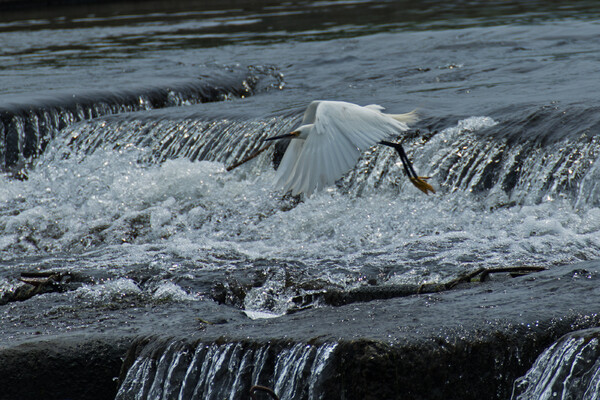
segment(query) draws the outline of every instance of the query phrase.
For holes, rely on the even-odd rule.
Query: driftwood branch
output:
[[[509,273],[513,277],[546,270],[546,267],[532,266],[509,266],[507,267],[481,268],[448,282],[444,285],[446,289],[450,289],[461,283],[480,282],[484,282],[490,274],[497,273]]]
[[[360,287],[349,291],[331,289],[320,292],[297,296],[292,299],[294,307],[287,312],[292,313],[313,307],[316,302],[333,306],[339,306],[352,303],[395,298],[423,294],[430,294],[442,292],[455,289],[462,284],[474,284],[485,282],[491,274],[500,273],[506,273],[513,277],[520,276],[545,270],[546,268],[538,266],[506,266],[508,267],[486,268],[479,268],[473,271],[446,282],[422,284],[378,285]]]

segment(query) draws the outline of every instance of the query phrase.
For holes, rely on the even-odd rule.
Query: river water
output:
[[[8,293],[20,285],[19,273],[31,271],[67,271],[86,277],[79,286],[60,295],[69,303],[91,298],[103,304],[121,298],[184,302],[220,301],[254,316],[279,316],[296,306],[292,299],[333,288],[343,290],[369,285],[441,282],[480,267],[527,265],[548,267],[600,258],[600,138],[600,78],[600,6],[594,1],[548,2],[379,2],[353,1],[204,5],[190,1],[154,2],[3,12],[0,18],[0,110],[2,114],[0,157],[4,173],[0,178],[0,290]],[[355,168],[329,189],[297,200],[274,188],[273,149],[229,173],[224,168],[260,147],[262,138],[288,132],[298,123],[305,106],[314,99],[342,100],[362,104],[380,104],[393,114],[417,110],[421,118],[403,141],[419,175],[430,176],[437,193],[427,197],[410,185],[392,149],[374,147],[365,153]],[[198,82],[213,90],[230,85],[204,103],[197,93]],[[166,93],[162,102],[151,101],[158,91]]]

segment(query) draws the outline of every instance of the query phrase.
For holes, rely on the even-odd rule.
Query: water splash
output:
[[[293,299],[331,288],[348,289],[374,281],[380,284],[440,282],[472,268],[517,265],[556,265],[600,257],[600,214],[589,185],[596,170],[593,145],[585,162],[578,163],[576,176],[584,185],[564,191],[561,185],[540,186],[548,171],[546,167],[524,169],[518,174],[530,174],[534,189],[527,189],[522,177],[509,192],[502,187],[514,165],[510,160],[520,157],[509,138],[495,138],[503,124],[486,117],[472,117],[434,134],[407,138],[405,146],[420,174],[431,175],[439,194],[425,197],[409,184],[392,150],[377,147],[366,153],[355,168],[334,186],[303,200],[290,199],[273,187],[272,149],[230,173],[223,167],[256,149],[260,138],[286,131],[296,123],[298,114],[246,119],[175,119],[162,118],[104,118],[77,124],[62,131],[23,182],[0,176],[4,190],[0,193],[0,253],[5,261],[27,256],[70,254],[72,261],[60,261],[61,267],[80,271],[98,264],[115,280],[149,264],[156,278],[169,280],[171,271],[184,282],[173,300],[212,295],[216,281],[224,286],[222,301],[251,312],[253,316],[283,314],[293,307]],[[566,136],[538,148],[549,155],[568,153],[573,149],[562,142],[580,140]],[[539,152],[524,156],[534,164],[541,157]],[[490,189],[481,189],[481,181],[491,181]],[[227,271],[227,276],[212,274],[207,271]],[[495,162],[495,154],[501,154],[503,161]],[[564,147],[563,153],[551,146]]]
[[[116,396],[116,400],[135,399],[235,399],[244,398],[252,385],[260,385],[272,387],[282,400],[311,399],[322,399],[326,385],[331,385],[330,362],[336,347],[337,343],[326,343],[319,346],[299,343],[289,347],[273,344],[259,345],[239,342],[235,343],[199,343],[193,347],[178,341],[172,341],[165,344],[153,342],[146,345],[129,368]]]

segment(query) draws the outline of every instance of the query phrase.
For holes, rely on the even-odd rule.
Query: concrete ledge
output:
[[[88,400],[114,399],[117,388],[117,378],[125,354],[133,338],[113,337],[67,336],[48,340],[31,341],[12,347],[0,349],[0,378],[2,389],[0,393],[0,399],[38,400],[43,399],[73,399]]]
[[[250,346],[259,346],[268,342],[284,344],[337,342],[333,367],[335,376],[328,390],[349,399],[394,398],[429,399],[505,399],[510,396],[514,380],[524,374],[543,350],[566,333],[600,325],[600,286],[599,261],[566,266],[502,282],[483,283],[467,289],[304,310],[275,319],[250,320],[238,309],[208,301],[143,304],[122,303],[111,308],[76,304],[57,306],[47,313],[42,305],[51,300],[68,304],[70,300],[66,294],[48,294],[5,306],[11,309],[0,318],[4,348],[0,348],[0,376],[4,384],[0,398],[91,399],[113,398],[116,388],[113,379],[119,376],[122,360],[134,339],[151,335],[167,342],[175,338],[185,343],[242,342]],[[21,315],[22,324],[13,324],[10,315]],[[130,353],[129,365],[139,353]]]

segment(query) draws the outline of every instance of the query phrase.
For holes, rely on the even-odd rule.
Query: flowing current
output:
[[[332,289],[346,291],[361,287],[443,282],[480,267],[519,266],[551,267],[600,258],[600,82],[597,71],[600,60],[600,10],[595,2],[421,2],[417,4],[366,0],[269,5],[256,4],[235,8],[204,7],[187,1],[150,5],[74,8],[64,12],[0,13],[0,85],[0,305],[13,301],[27,273],[53,272],[72,280],[44,298],[50,313],[66,309],[88,313],[90,308],[155,304],[218,304],[254,319],[274,317],[321,305],[316,294]],[[292,198],[273,185],[277,163],[285,149],[280,143],[233,170],[226,169],[262,148],[264,138],[287,133],[299,124],[304,108],[314,99],[343,100],[363,105],[380,103],[390,114],[417,110],[421,118],[401,139],[418,175],[429,176],[437,194],[425,196],[410,184],[394,151],[373,146],[336,184],[309,197]],[[171,343],[150,357],[136,358],[119,396],[196,390],[199,398],[223,398],[225,393],[243,393],[260,377],[286,398],[320,398],[317,379],[335,345],[290,344],[276,348],[217,342]],[[301,378],[287,378],[287,367],[305,362]],[[265,356],[266,370],[247,369],[244,363]],[[210,389],[208,375],[223,376],[222,386]],[[533,374],[518,388],[535,393]],[[15,317],[8,306],[2,310],[5,321]]]
[[[210,121],[183,115],[180,120],[172,115],[148,120],[147,116],[108,118],[77,124],[62,130],[28,173],[27,181],[4,177],[1,250],[5,265],[41,265],[106,274],[115,282],[154,294],[166,285],[188,300],[200,300],[224,289],[228,301],[246,310],[282,314],[291,306],[292,297],[329,287],[350,288],[372,279],[379,284],[436,282],[480,266],[535,265],[549,266],[599,257],[599,219],[596,157],[600,148],[593,137],[569,137],[543,143],[500,136],[504,124],[488,116],[466,118],[438,132],[404,141],[419,174],[430,175],[439,193],[426,197],[410,186],[393,151],[374,147],[337,185],[303,200],[288,198],[274,187],[273,150],[228,173],[224,167],[259,148],[261,138],[285,132],[295,125],[297,117],[277,116],[241,120],[226,118]],[[156,274],[148,288],[126,276],[141,266],[150,266]],[[244,295],[229,293],[233,285],[246,286]],[[77,292],[97,291],[86,285]]]
[[[577,34],[568,23],[552,21],[528,27],[528,40],[521,39],[523,27],[468,28],[426,33],[400,31],[359,38],[295,44],[295,64],[283,67],[271,44],[262,49],[270,67],[198,67],[198,71],[248,86],[247,74],[253,74],[251,98],[195,105],[182,94],[159,110],[141,100],[142,107],[98,110],[96,119],[87,119],[84,103],[75,119],[68,106],[46,109],[46,121],[70,117],[62,124],[41,124],[38,114],[22,113],[5,120],[5,158],[22,158],[27,179],[19,180],[9,173],[3,176],[0,206],[0,251],[4,271],[1,285],[9,289],[18,283],[12,278],[15,269],[58,269],[82,271],[101,283],[153,295],[170,287],[175,298],[196,301],[218,298],[246,310],[281,314],[291,307],[291,298],[325,288],[352,288],[369,281],[378,284],[436,282],[478,267],[525,265],[548,266],[598,258],[600,251],[599,166],[598,105],[571,95],[581,82],[556,76],[556,65],[563,57],[582,59],[582,64],[568,64],[576,77],[584,74],[587,60],[598,56],[584,51],[594,35]],[[337,185],[307,198],[292,200],[274,186],[273,149],[229,173],[224,168],[260,148],[262,138],[287,132],[298,124],[304,106],[313,98],[327,97],[366,103],[378,102],[399,113],[420,106],[422,120],[403,142],[419,174],[429,176],[438,193],[426,197],[410,186],[394,153],[389,149],[373,147]],[[404,56],[388,55],[396,61],[364,68],[387,47],[384,43],[402,41]],[[29,138],[44,138],[39,157],[27,158],[24,145],[10,148],[12,137],[27,145]],[[343,49],[342,64],[335,58],[307,54],[325,51],[326,45]],[[533,83],[523,82],[520,69],[530,69],[531,59],[538,59]],[[129,277],[141,268],[153,270],[151,280],[137,281]],[[74,295],[85,296],[103,291],[91,283],[78,289]],[[557,87],[540,99],[539,90],[524,98],[524,93],[541,85]],[[566,52],[559,45],[567,39],[575,48]],[[326,91],[318,82],[338,84]],[[460,37],[459,43],[449,44],[448,37]],[[99,104],[117,100],[103,96]],[[493,76],[488,68],[504,70]]]

